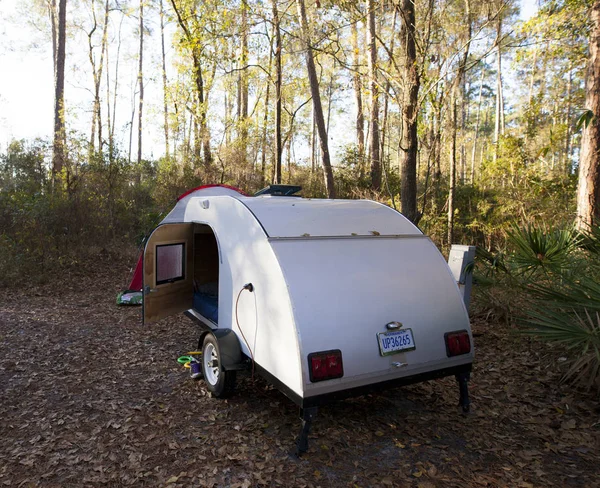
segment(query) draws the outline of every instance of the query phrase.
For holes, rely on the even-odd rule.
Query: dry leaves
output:
[[[179,355],[196,346],[197,330],[185,317],[175,317],[149,327],[141,327],[138,308],[119,308],[113,304],[119,285],[114,277],[122,275],[118,263],[89,277],[66,277],[45,288],[33,290],[0,290],[0,486],[188,486],[245,488],[266,486],[445,487],[493,487],[600,486],[600,431],[598,402],[558,383],[559,374],[545,361],[546,346],[513,336],[493,324],[475,324],[477,357],[471,385],[473,412],[465,417],[459,414],[456,381],[450,378],[341,402],[321,409],[311,431],[309,452],[299,460],[290,454],[300,426],[297,408],[277,391],[260,381],[242,375],[237,394],[227,401],[215,400],[174,361]]]

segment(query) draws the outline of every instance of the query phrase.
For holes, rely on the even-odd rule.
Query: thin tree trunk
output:
[[[476,118],[475,131],[474,135],[472,151],[471,160],[471,168],[470,183],[474,185],[475,177],[475,169],[476,149],[478,140],[480,124],[480,120],[482,99],[482,95],[484,75],[484,68],[483,64],[481,70],[480,83],[477,107]]]
[[[600,224],[600,126],[598,120],[600,116],[600,0],[595,0],[590,12],[591,28],[589,43],[589,55],[586,76],[586,99],[585,106],[587,110],[591,110],[595,118],[584,128],[582,136],[581,151],[577,197],[577,228],[581,230],[588,230],[590,226]]]
[[[311,127],[310,145],[311,155],[311,179],[314,174],[315,170],[316,156],[316,123],[315,119],[314,108],[311,112],[311,122],[312,120]]]
[[[375,12],[375,0],[367,0],[368,31],[369,69],[371,98],[370,121],[369,153],[371,180],[371,186],[373,190],[378,191],[381,189],[381,181],[382,177],[380,155],[379,113],[379,88],[377,80],[377,54],[376,35]]]
[[[533,61],[531,69],[529,82],[528,93],[528,101],[526,114],[526,120],[525,143],[527,144],[529,138],[532,134],[535,127],[535,123],[533,109],[533,92],[534,88],[536,71],[538,50],[538,44],[536,43],[533,54]]]
[[[247,0],[241,0],[241,55],[240,60],[241,64],[239,73],[238,88],[238,121],[240,145],[240,150],[243,160],[243,166],[245,171],[247,156],[248,134],[248,76],[247,68],[248,62],[248,7]]]
[[[563,167],[566,175],[570,175],[570,158],[571,136],[571,120],[572,98],[571,92],[572,90],[572,65],[569,68],[569,76],[567,86],[567,92],[566,96],[567,100],[567,109],[565,125],[566,125],[565,145],[564,154],[564,160]]]
[[[330,127],[330,121],[332,105],[332,99],[334,79],[334,72],[332,71],[327,90],[327,109],[326,128],[326,132],[329,133]]]
[[[143,114],[144,92],[143,67],[143,49],[144,27],[143,12],[144,0],[140,0],[139,13],[139,63],[138,74],[139,96],[138,121],[138,151],[137,162],[140,166],[142,158],[142,146],[143,124]],[[139,180],[139,169],[138,171],[138,182]]]
[[[199,104],[196,98],[193,107],[192,113],[194,116],[191,125],[193,128],[193,162],[192,166],[194,170],[198,169],[200,162],[201,158],[202,138],[197,115],[199,112]]]
[[[384,93],[384,99],[383,118],[381,126],[382,128],[380,132],[381,134],[380,158],[385,165],[386,155],[385,146],[388,127],[388,116],[389,96],[389,92],[391,88],[391,85],[389,77],[386,81]],[[389,51],[389,55],[390,57],[388,65],[388,69],[392,69],[393,65],[394,47],[396,35],[396,27],[398,10],[394,8],[394,14],[392,24],[392,28]],[[389,170],[389,163],[388,168]]]
[[[468,104],[466,82],[466,76],[463,74],[461,82],[460,99],[461,118],[459,131],[460,137],[460,184],[465,185],[466,163],[466,157],[465,136],[467,116],[467,108]]]
[[[95,0],[91,0],[91,7],[93,23],[91,30],[87,33],[88,41],[88,56],[92,69],[94,88],[97,86],[97,72],[94,55],[93,36],[97,28]],[[98,99],[98,93],[94,92],[95,97],[94,100],[94,106],[92,112],[90,139],[88,147],[88,156],[91,160],[94,150],[94,146],[96,138],[96,123],[97,121],[96,116],[97,112],[96,107],[96,103]]]
[[[267,79],[267,85],[265,99],[263,122],[262,147],[261,152],[261,186],[266,185],[266,163],[267,141],[268,120],[270,96],[271,80],[271,73],[273,53],[273,34],[270,38],[269,55]]]
[[[204,82],[202,74],[201,55],[200,48],[198,44],[191,34],[190,30],[186,22],[182,16],[176,4],[175,0],[170,0],[178,20],[180,26],[184,32],[185,36],[191,47],[193,66],[194,80],[198,98],[201,137],[202,141],[204,155],[204,165],[207,172],[212,164],[212,154],[210,146],[210,135],[207,122],[207,109],[205,101],[205,97]]]
[[[113,108],[112,112],[113,120],[112,128],[110,130],[109,140],[112,148],[114,145],[114,132],[115,126],[117,101],[118,87],[118,80],[120,55],[121,41],[122,26],[125,15],[123,14],[119,25],[118,38],[117,51],[115,65],[115,77],[113,97]],[[130,162],[130,156],[129,159]]]
[[[335,192],[333,172],[330,160],[327,131],[326,130],[317,75],[310,38],[307,18],[304,0],[297,0],[298,14],[301,26],[302,38],[303,47],[305,51],[306,62],[317,128],[319,135],[325,186],[329,198],[335,198]]]
[[[54,119],[54,131],[53,150],[52,171],[54,184],[56,184],[65,164],[65,151],[66,141],[65,118],[64,93],[65,71],[66,45],[66,10],[67,0],[59,0],[57,48],[56,53],[55,90]]]
[[[160,0],[159,9],[160,7],[160,22],[162,65],[163,96],[164,125],[165,143],[165,153],[167,158],[170,158],[169,135],[168,112],[167,78],[166,69],[165,38],[164,31],[164,11],[163,0]]]
[[[109,153],[109,160],[112,161],[114,152],[113,141],[111,136],[112,132],[111,104],[110,85],[110,67],[109,52],[109,48],[107,45],[106,52],[106,98],[107,120],[108,145]]]
[[[456,76],[452,88],[451,104],[452,108],[452,124],[450,174],[448,204],[448,217],[447,221],[448,225],[448,247],[452,245],[454,238],[454,203],[456,179],[456,171],[458,120],[457,108],[459,91],[464,94],[463,80],[466,72],[466,66],[468,58],[472,33],[472,26],[470,6],[470,0],[465,0],[465,11],[467,22],[466,43],[463,55],[460,59]],[[464,119],[462,124],[464,127]],[[460,174],[464,176],[464,172]]]
[[[273,25],[275,33],[275,66],[276,70],[275,91],[275,100],[276,104],[275,111],[275,144],[274,183],[281,184],[282,142],[282,77],[282,49],[279,16],[277,0],[272,0]]]
[[[416,33],[415,18],[415,6],[413,0],[401,0],[399,8],[402,19],[402,23],[400,31],[400,41],[403,48],[403,63],[405,82],[402,99],[402,104],[401,159],[401,212],[416,225],[420,219],[417,208],[417,178],[416,171],[418,147],[417,129],[418,117],[418,94],[420,86],[420,78],[417,68],[417,61],[415,37]]]
[[[95,148],[96,134],[98,135],[98,151],[102,152],[102,128],[101,105],[100,92],[102,76],[104,65],[104,58],[107,47],[109,14],[110,10],[110,5],[108,0],[105,3],[101,45],[100,48],[100,59],[97,66],[94,54],[93,36],[97,28],[96,12],[95,1],[91,2],[92,15],[94,23],[92,28],[88,35],[89,60],[92,68],[92,72],[94,89],[94,101],[92,113],[92,117],[91,132],[89,146],[89,153],[91,158]]]
[[[51,0],[47,2],[48,13],[51,26],[52,46],[53,69],[56,71],[57,59],[57,21],[56,0]]]
[[[362,96],[362,84],[360,72],[360,52],[358,40],[358,29],[357,22],[353,22],[351,25],[351,29],[352,45],[354,53],[354,58],[353,67],[354,71],[352,76],[353,80],[353,85],[357,112],[356,119],[356,134],[359,159],[361,170],[363,166],[363,162],[365,146],[364,141],[364,118]]]
[[[500,136],[504,133],[504,105],[503,101],[502,72],[501,62],[502,58],[501,51],[502,21],[501,15],[499,13],[497,21],[497,34],[496,39],[497,55],[496,59],[497,65],[497,79],[496,102],[496,112],[495,121],[494,142],[495,146],[494,153],[494,162],[496,162],[498,158],[499,152]]]
[[[131,163],[132,146],[133,136],[134,125],[135,117],[135,103],[137,80],[136,76],[136,82],[133,87],[131,114],[130,126],[129,141],[128,162]],[[136,182],[139,183],[139,173],[136,176]]]
[[[451,103],[452,109],[452,128],[453,126],[451,141],[451,157],[449,183],[448,208],[448,230],[447,241],[449,248],[452,244],[454,239],[454,202],[456,178],[456,149],[457,129],[456,131],[457,123],[457,109],[456,90],[453,90]]]
[[[101,49],[101,55],[98,70],[98,75],[97,82],[95,89],[96,94],[95,99],[96,112],[98,132],[98,150],[101,155],[102,152],[103,141],[102,132],[102,115],[101,111],[100,88],[105,54],[108,48],[107,44],[108,36],[108,25],[110,8],[109,7],[109,0],[106,0],[105,7],[105,11]]]

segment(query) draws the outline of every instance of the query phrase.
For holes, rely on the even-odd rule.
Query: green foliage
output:
[[[40,140],[29,144],[16,140],[9,146],[7,154],[0,156],[0,284],[41,281],[60,269],[68,269],[86,259],[94,259],[94,254],[118,242],[141,242],[141,237],[156,224],[159,207],[152,196],[156,182],[152,163],[144,163],[140,168],[117,155],[95,154],[89,160],[77,159],[75,150],[63,174],[53,184],[49,174],[47,145]]]
[[[589,389],[594,386],[600,390],[600,311],[584,308],[582,312],[578,312],[573,309],[556,309],[554,301],[549,303],[544,302],[528,311],[522,322],[525,327],[524,333],[535,337],[541,340],[564,345],[572,356],[570,367],[564,378],[583,385]]]
[[[573,229],[552,229],[544,225],[529,225],[522,227],[513,225],[507,233],[507,253],[478,251],[478,266],[477,281],[484,289],[483,293],[491,304],[498,306],[497,296],[506,300],[505,307],[517,320],[524,334],[565,347],[570,357],[570,366],[563,379],[588,387],[600,387],[600,229],[594,228],[582,235]],[[519,308],[510,305],[516,296],[520,298]]]
[[[583,111],[583,112],[577,120],[576,125],[577,132],[583,128],[587,128],[591,124],[596,123],[596,117],[593,112],[593,111],[588,109]]]
[[[514,249],[511,259],[514,270],[519,273],[531,273],[541,270],[559,273],[571,263],[571,254],[577,249],[579,242],[579,237],[574,229],[560,229],[549,231],[546,226],[527,225],[521,228],[514,224],[508,232],[509,240]]]

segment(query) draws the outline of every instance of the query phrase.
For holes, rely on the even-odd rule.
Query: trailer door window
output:
[[[184,279],[185,269],[185,243],[177,243],[179,244],[159,245],[156,246],[156,284],[158,285],[166,283],[170,283]]]

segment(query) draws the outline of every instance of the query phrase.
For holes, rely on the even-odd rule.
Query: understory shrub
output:
[[[494,307],[503,311],[504,317],[518,325],[520,333],[563,347],[569,356],[569,368],[563,378],[589,389],[595,387],[600,394],[600,228],[596,227],[585,233],[578,232],[573,229],[550,229],[544,226],[529,225],[524,227],[512,226],[507,234],[506,249],[495,253],[478,249],[477,270],[475,276],[480,300],[497,313]]]

